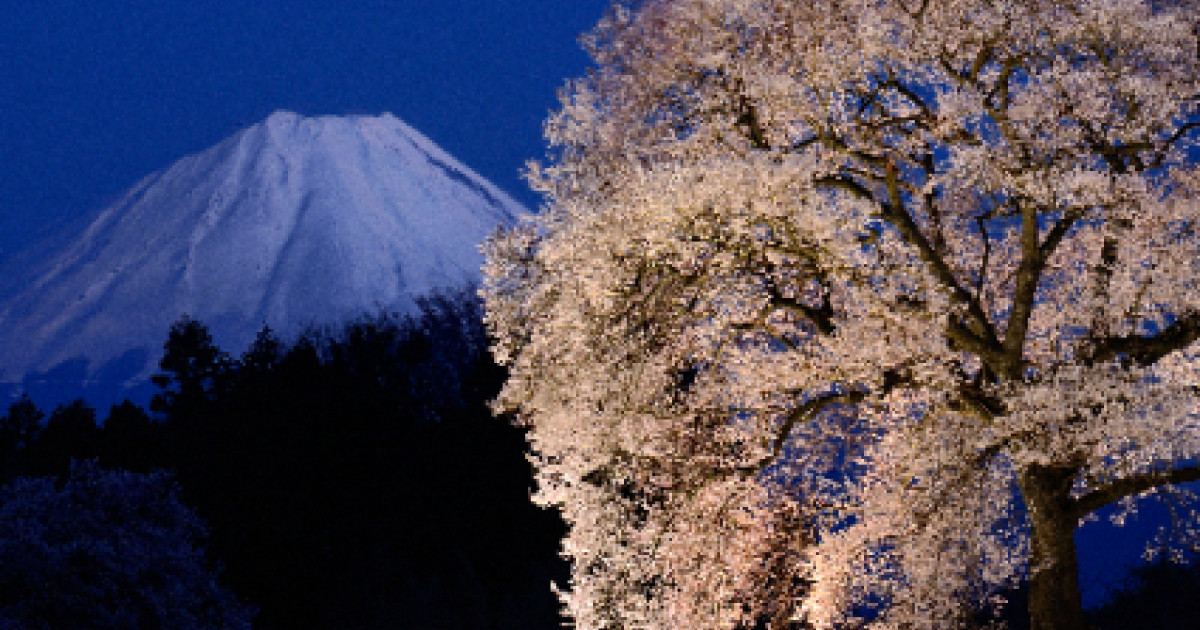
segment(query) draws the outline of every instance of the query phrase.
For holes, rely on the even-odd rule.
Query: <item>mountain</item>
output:
[[[218,346],[239,353],[265,323],[288,337],[311,324],[326,324],[379,309],[412,310],[416,296],[477,281],[482,258],[476,246],[498,225],[511,223],[525,208],[395,117],[304,117],[288,112],[279,112],[209,149],[143,179],[75,236],[59,239],[60,246],[29,253],[0,268],[0,378],[11,390],[61,386],[77,382],[86,391],[141,384],[154,370],[171,323],[186,314],[208,325]]]

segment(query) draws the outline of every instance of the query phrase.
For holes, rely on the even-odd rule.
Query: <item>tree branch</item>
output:
[[[952,298],[968,306],[969,323],[952,322],[948,333],[958,342],[987,359],[996,357],[999,350],[999,342],[992,327],[977,298],[959,284],[952,271],[925,236],[907,211],[897,205],[899,193],[892,186],[891,203],[884,204],[883,217],[899,230],[905,241],[916,247],[922,257],[931,267],[935,276],[950,293]],[[888,178],[896,177],[893,170]]]
[[[1041,247],[1038,241],[1038,214],[1035,206],[1027,203],[1022,208],[1021,241],[1022,258],[1018,268],[1012,306],[1003,344],[1005,359],[999,371],[1010,379],[1017,380],[1021,378],[1021,359],[1025,340],[1044,261]]]
[[[928,104],[914,91],[899,81],[892,79],[882,84],[881,88],[892,88],[917,105],[922,111],[922,118],[928,120],[935,120],[936,116]]]
[[[781,455],[788,436],[799,422],[810,420],[831,405],[840,403],[851,404],[862,402],[866,396],[865,392],[858,390],[848,392],[832,394],[818,397],[808,401],[791,411],[777,433],[771,453],[749,466],[738,468],[741,473],[758,473]]]
[[[812,307],[804,304],[798,300],[780,295],[776,292],[772,292],[768,307],[793,313],[801,316],[811,323],[823,334],[832,334],[836,328],[833,322],[833,309],[827,297],[819,307]]]
[[[815,187],[825,186],[842,189],[852,193],[861,198],[874,201],[875,197],[871,190],[861,183],[845,175],[836,174],[817,178],[814,182]]]
[[[1180,126],[1172,136],[1165,141],[1162,148],[1157,154],[1152,164],[1153,168],[1161,167],[1174,144],[1190,131],[1196,128],[1200,128],[1200,121],[1191,121]]]
[[[902,238],[917,249],[923,260],[930,265],[935,276],[956,300],[967,305],[969,323],[951,322],[948,334],[965,349],[976,353],[994,365],[1003,358],[1000,342],[978,299],[958,283],[952,271],[921,231],[919,227],[902,205],[897,205],[899,198],[897,175],[894,169],[889,169],[888,174],[891,202],[879,202],[871,190],[861,183],[844,175],[832,175],[820,178],[814,182],[817,186],[826,185],[846,190],[862,198],[879,203],[882,217],[893,225],[900,233]]]
[[[1124,497],[1138,494],[1160,486],[1200,480],[1200,465],[1163,471],[1156,471],[1119,479],[1078,498],[1073,501],[1073,517],[1079,519],[1087,514]]]
[[[1083,217],[1084,213],[1081,209],[1073,208],[1065,212],[1063,216],[1051,229],[1043,242],[1039,248],[1040,255],[1043,260],[1047,259],[1051,256],[1072,226]]]
[[[979,269],[979,273],[975,289],[975,301],[982,301],[983,289],[986,279],[990,256],[990,240],[986,228],[985,219],[977,216],[976,220],[980,234],[982,249],[982,257]]]
[[[1093,343],[1091,352],[1085,354],[1083,360],[1087,365],[1102,362],[1123,354],[1128,356],[1137,363],[1145,366],[1152,365],[1167,354],[1184,348],[1200,338],[1200,312],[1193,312],[1184,315],[1155,335],[1149,336],[1133,335],[1103,338]]]

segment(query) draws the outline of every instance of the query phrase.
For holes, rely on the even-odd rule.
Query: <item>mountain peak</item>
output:
[[[265,323],[288,336],[309,325],[331,323],[376,309],[412,310],[417,297],[438,289],[452,289],[477,281],[482,259],[476,247],[495,227],[512,222],[523,207],[395,116],[309,117],[278,110],[265,120],[140,181],[63,248],[39,253],[39,266],[6,271],[21,278],[13,295],[0,296],[0,376],[7,381],[84,360],[88,379],[116,360],[136,364],[134,349],[147,357],[135,376],[140,379],[152,371],[171,323],[186,313],[209,325],[217,343],[230,351],[241,351]]]

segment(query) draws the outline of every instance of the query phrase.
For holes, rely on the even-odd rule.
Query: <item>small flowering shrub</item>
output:
[[[103,470],[94,462],[76,462],[65,480],[58,482],[52,478],[19,478],[0,490],[0,630],[122,630],[161,629],[184,630],[249,629],[252,612],[218,584],[216,572],[206,562],[201,544],[206,530],[196,515],[179,501],[174,483],[166,473],[141,474]]]

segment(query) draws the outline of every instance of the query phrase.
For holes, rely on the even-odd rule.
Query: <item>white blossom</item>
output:
[[[1199,84],[1195,2],[1135,0],[646,0],[618,3],[587,40],[597,68],[569,84],[545,128],[552,154],[529,178],[548,198],[542,213],[488,243],[485,294],[496,355],[512,372],[497,405],[529,425],[541,502],[560,506],[572,527],[563,550],[576,564],[564,601],[579,628],[731,628],[763,620],[775,628],[795,618],[828,628],[876,606],[861,622],[881,628],[951,628],[1022,580],[1032,580],[1034,627],[1074,628],[1081,623],[1070,532],[1097,507],[1191,478],[1200,443],[1197,402],[1200,313],[1196,144]],[[1178,545],[1195,538],[1195,512],[1179,506],[1185,531],[1166,537]]]

